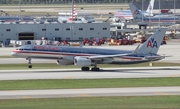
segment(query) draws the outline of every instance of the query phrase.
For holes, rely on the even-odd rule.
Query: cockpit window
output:
[[[23,50],[23,48],[16,48],[16,50]]]
[[[31,50],[32,49],[32,45],[25,45],[23,46],[17,47],[16,50],[22,50],[20,51],[25,50]]]

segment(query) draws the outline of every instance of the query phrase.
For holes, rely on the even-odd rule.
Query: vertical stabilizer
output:
[[[143,16],[140,10],[139,12],[139,10],[133,3],[129,3],[129,5],[132,15],[134,19],[142,19],[140,18],[144,17],[144,14]]]
[[[147,54],[145,53],[156,54],[157,53],[162,42],[166,32],[167,28],[160,28],[152,35],[141,45],[137,51],[137,53],[138,53]]]
[[[148,6],[146,11],[149,15],[153,15],[152,10],[153,12],[154,5],[154,1],[156,0],[151,0]]]

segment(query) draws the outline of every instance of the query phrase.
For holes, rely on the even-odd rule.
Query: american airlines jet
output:
[[[98,71],[100,70],[97,66],[97,64],[118,64],[135,63],[139,63],[160,60],[166,57],[164,56],[158,55],[157,53],[160,46],[162,42],[164,36],[167,29],[165,28],[160,28],[150,37],[146,41],[146,42],[141,45],[140,45],[134,50],[116,50],[108,49],[90,48],[78,47],[64,46],[60,46],[40,45],[26,45],[19,47],[15,50],[12,51],[11,55],[14,56],[22,58],[26,58],[29,62],[29,68],[32,68],[31,61],[31,59],[35,58],[48,59],[52,59],[57,60],[57,63],[63,65],[72,65],[81,66],[82,71],[89,71],[89,66],[95,66],[90,70],[94,71]]]
[[[114,17],[117,18],[128,20],[132,20],[133,18],[133,14],[132,16],[131,10],[118,10],[118,11],[114,13]],[[153,16],[153,13],[152,13],[154,6],[154,0],[151,0],[148,6],[146,11],[141,13],[143,13],[143,15],[148,16]]]
[[[164,23],[169,22],[180,22],[180,20],[179,16],[170,16],[172,15],[168,16],[162,15],[159,16],[147,17],[142,14],[141,11],[139,11],[137,7],[132,3],[129,3],[129,4],[131,11],[132,14],[134,19],[137,19],[141,21],[143,20],[145,22],[166,22]]]

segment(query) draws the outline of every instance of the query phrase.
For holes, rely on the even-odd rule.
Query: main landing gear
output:
[[[28,68],[32,68],[31,59],[32,58],[26,58],[27,61],[28,59],[28,65],[29,63]]]
[[[89,67],[82,67],[81,70],[84,71],[89,71]]]
[[[97,68],[91,68],[91,71],[99,71],[101,69]]]
[[[92,69],[91,67],[91,71],[100,71],[100,70],[97,66],[97,65],[96,63]],[[88,67],[82,67],[81,70],[84,71],[89,71],[90,68]]]

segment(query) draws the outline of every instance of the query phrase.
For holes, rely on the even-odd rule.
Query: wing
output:
[[[140,43],[132,53],[123,54],[111,55],[97,55],[88,57],[89,59],[94,60],[101,60],[105,58],[109,58],[120,57],[118,58],[129,55],[136,54],[136,53],[140,46]]]
[[[95,60],[101,60],[106,58],[110,58],[119,57],[130,55],[131,54],[118,54],[116,55],[101,55],[89,56],[88,59]]]

